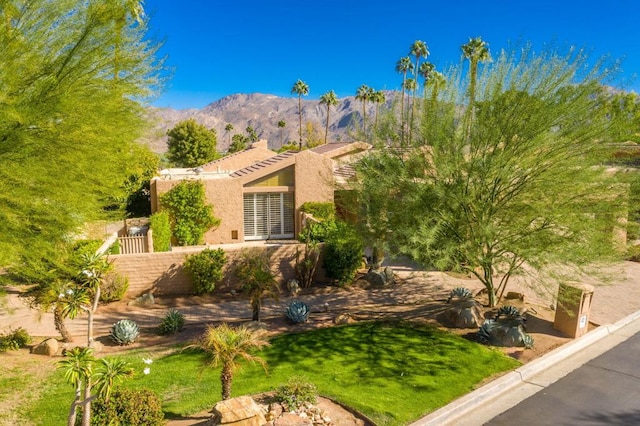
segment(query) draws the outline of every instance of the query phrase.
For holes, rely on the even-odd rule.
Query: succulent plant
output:
[[[183,314],[174,308],[171,308],[167,313],[163,319],[159,327],[160,333],[164,335],[172,334],[182,330],[185,322],[185,318]]]
[[[451,291],[448,299],[447,302],[448,303],[454,298],[466,299],[470,299],[474,297],[473,296],[472,292],[468,289],[464,287],[457,287],[452,290]]]
[[[302,323],[307,321],[310,313],[308,306],[304,302],[298,301],[292,301],[289,305],[286,312],[286,316],[291,322],[295,324]]]
[[[508,306],[504,306],[500,307],[497,313],[496,319],[501,318],[499,317],[504,317],[507,319],[517,319],[522,317],[522,316],[518,308],[512,306],[506,305]]]
[[[480,328],[478,332],[478,339],[483,343],[488,343],[492,340],[491,331],[496,325],[495,321],[490,319],[487,319]]]
[[[139,328],[137,324],[133,321],[128,319],[124,319],[117,322],[113,325],[110,335],[111,339],[116,343],[120,345],[127,345],[132,343],[138,338],[139,334]]]
[[[529,349],[533,348],[534,344],[534,339],[529,334],[525,334],[523,337],[523,341],[525,348]]]

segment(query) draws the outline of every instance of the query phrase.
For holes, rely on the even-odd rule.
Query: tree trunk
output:
[[[71,342],[74,340],[66,327],[64,323],[64,317],[62,313],[62,307],[58,306],[54,309],[54,321],[55,327],[61,336],[63,342]]]
[[[301,105],[301,95],[299,95],[299,106],[298,110],[299,114],[299,151],[303,150],[302,149],[302,124]]]
[[[481,267],[483,270],[483,283],[487,291],[489,302],[489,307],[493,309],[496,305],[496,296],[495,289],[493,281],[493,269],[491,265]]]
[[[252,321],[260,321],[261,302],[261,298],[257,297],[252,303]]]
[[[82,415],[82,426],[90,426],[91,420],[91,378],[88,378],[85,388]]]
[[[88,343],[87,347],[92,348],[94,339],[93,338],[93,318],[94,314],[97,310],[101,292],[100,287],[101,286],[97,286],[94,297],[93,305],[88,312]]]
[[[231,395],[233,375],[233,371],[232,364],[226,361],[223,366],[221,373],[222,396],[222,400],[229,399]]]
[[[79,382],[76,387],[75,398],[71,406],[68,418],[67,425],[68,426],[75,426],[76,417],[77,413],[77,407],[80,400],[81,392],[81,386]]]
[[[328,143],[327,142],[328,131],[329,123],[329,116],[330,112],[329,110],[330,106],[328,106],[327,109],[327,117],[326,122],[325,133],[324,144]]]

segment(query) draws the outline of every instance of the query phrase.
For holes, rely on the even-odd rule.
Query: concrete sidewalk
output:
[[[444,426],[451,425],[474,426],[482,425],[565,376],[595,358],[640,332],[640,310],[613,324],[602,326],[571,342],[566,344],[470,393],[446,406],[413,423],[412,426]]]

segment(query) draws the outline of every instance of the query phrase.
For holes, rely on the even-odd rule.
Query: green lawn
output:
[[[352,325],[328,328],[297,334],[280,335],[271,340],[272,345],[259,353],[268,363],[268,374],[258,365],[246,365],[235,375],[233,396],[257,393],[272,390],[293,375],[303,375],[317,386],[321,394],[335,399],[365,414],[379,425],[406,424],[470,391],[485,378],[517,367],[519,363],[499,352],[431,327],[397,323],[360,323]],[[178,350],[174,353],[154,360],[149,375],[138,374],[127,386],[151,388],[160,394],[166,415],[184,415],[210,409],[220,398],[219,370],[203,368],[203,354]],[[35,423],[41,425],[63,422],[73,395],[72,386],[63,384],[59,370],[50,381],[51,386],[35,405],[27,409]],[[126,356],[140,372],[146,366],[142,361],[144,353],[138,352]]]

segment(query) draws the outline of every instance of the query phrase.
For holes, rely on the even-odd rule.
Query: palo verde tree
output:
[[[182,246],[203,244],[204,240],[204,234],[209,230],[219,225],[220,219],[213,217],[213,206],[206,204],[205,192],[203,184],[198,181],[182,181],[160,197],[161,209],[168,211],[173,234],[178,244]]]
[[[208,129],[203,125],[198,123],[191,118],[178,123],[171,129],[167,133],[168,138],[167,143],[168,150],[167,157],[175,166],[193,168],[214,160],[218,157],[216,149],[217,143],[217,137],[215,129]]]
[[[75,0],[13,0],[0,6],[0,88],[0,221],[4,224],[0,239],[0,264],[9,265],[19,260],[20,256],[54,251],[57,244],[75,234],[83,223],[91,220],[123,215],[121,211],[107,211],[115,199],[127,199],[126,190],[122,184],[132,158],[131,147],[147,128],[144,104],[159,89],[161,64],[156,58],[158,45],[146,38],[147,20],[126,14],[123,19],[116,7],[102,7],[98,3]],[[116,44],[118,52],[117,65],[114,57]],[[115,67],[120,78],[114,79]]]
[[[540,289],[564,279],[578,279],[590,264],[617,258],[616,245],[613,237],[618,218],[625,215],[622,189],[600,165],[603,158],[599,138],[612,123],[601,111],[605,106],[595,95],[611,74],[601,61],[590,69],[584,52],[573,50],[565,54],[552,50],[537,54],[526,47],[512,52],[504,52],[473,82],[461,77],[462,70],[454,68],[446,78],[449,84],[439,88],[437,109],[420,116],[422,133],[413,141],[411,150],[382,150],[364,159],[358,167],[360,220],[371,235],[383,235],[391,252],[407,254],[423,263],[444,270],[457,270],[476,276],[486,288],[491,306],[495,305],[513,276],[519,274]],[[468,122],[462,119],[465,109],[457,107],[469,97],[469,83],[480,89],[474,96],[476,107]]]

